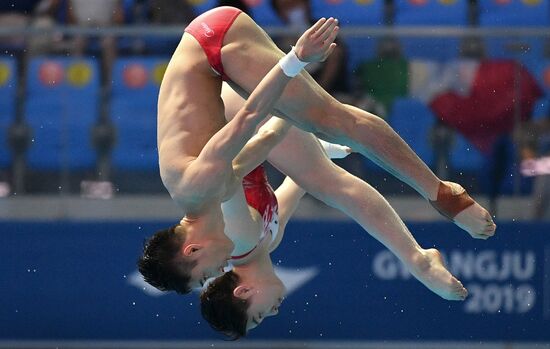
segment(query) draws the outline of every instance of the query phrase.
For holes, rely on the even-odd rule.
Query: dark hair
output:
[[[232,271],[228,272],[212,281],[201,295],[201,314],[214,330],[221,332],[232,340],[235,340],[246,335],[246,328],[248,317],[246,312],[251,303],[247,300],[244,300],[234,296],[233,291],[237,287],[240,280],[239,276]]]
[[[143,254],[137,262],[139,270],[147,283],[162,291],[167,291],[172,290],[181,294],[186,294],[190,292],[189,282],[191,278],[190,272],[196,264],[196,261],[189,261],[183,256],[179,254],[181,247],[185,241],[185,233],[176,233],[175,229],[178,225],[158,231],[147,241],[144,243]]]

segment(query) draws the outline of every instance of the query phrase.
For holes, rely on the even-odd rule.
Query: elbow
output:
[[[265,129],[263,130],[259,130],[258,135],[258,137],[260,137],[262,142],[266,142],[270,143],[273,141],[277,140],[277,139],[279,135],[275,130],[269,129]]]
[[[285,133],[280,130],[266,129],[260,129],[256,136],[261,146],[263,152],[267,155],[277,144],[281,142],[285,135]]]
[[[249,106],[245,105],[238,113],[233,120],[235,122],[241,123],[240,124],[245,127],[249,127],[247,125],[252,123],[257,124],[258,124],[261,117],[260,113]]]
[[[269,112],[269,111],[264,103],[252,102],[254,101],[247,100],[247,101],[242,108],[241,111],[246,120],[258,120],[258,118],[262,119],[266,117]]]

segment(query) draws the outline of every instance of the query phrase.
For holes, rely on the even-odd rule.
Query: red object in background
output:
[[[410,3],[417,6],[421,6],[426,5],[428,0],[409,0]]]
[[[245,0],[246,5],[248,5],[250,7],[254,7],[259,6],[262,2],[262,0]]]
[[[51,61],[46,61],[40,66],[39,71],[39,79],[43,85],[50,86],[56,86],[60,84],[64,79],[64,70],[61,64]]]
[[[124,69],[123,74],[123,78],[124,82],[128,87],[133,88],[141,88],[145,86],[148,80],[148,73],[144,66],[140,64],[132,64]]]
[[[520,84],[519,90],[520,100],[521,120],[526,120],[530,117],[534,104],[542,95],[542,90],[528,71],[522,65],[517,65],[514,61],[502,60],[481,62],[475,77],[469,96],[463,97],[454,92],[447,92],[439,95],[431,101],[430,106],[438,118],[462,134],[484,153],[488,153],[498,136],[512,132],[515,119],[515,105],[516,93],[514,85],[515,76],[519,74]]]
[[[544,70],[543,75],[543,81],[546,88],[549,88],[550,86],[550,67],[548,67]]]

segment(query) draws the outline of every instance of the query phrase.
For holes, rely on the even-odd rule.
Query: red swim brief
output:
[[[195,18],[187,27],[184,31],[190,34],[196,39],[203,49],[207,57],[209,64],[216,73],[225,81],[230,79],[225,75],[221,59],[221,48],[223,44],[223,40],[225,35],[237,17],[242,11],[236,8],[227,6],[221,6],[208,11]]]

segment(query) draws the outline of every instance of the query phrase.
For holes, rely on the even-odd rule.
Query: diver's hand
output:
[[[337,19],[331,17],[328,19],[322,18],[316,22],[313,26],[306,30],[298,40],[294,49],[297,56],[302,62],[323,62],[332,52],[336,46],[334,42],[339,30]]]

